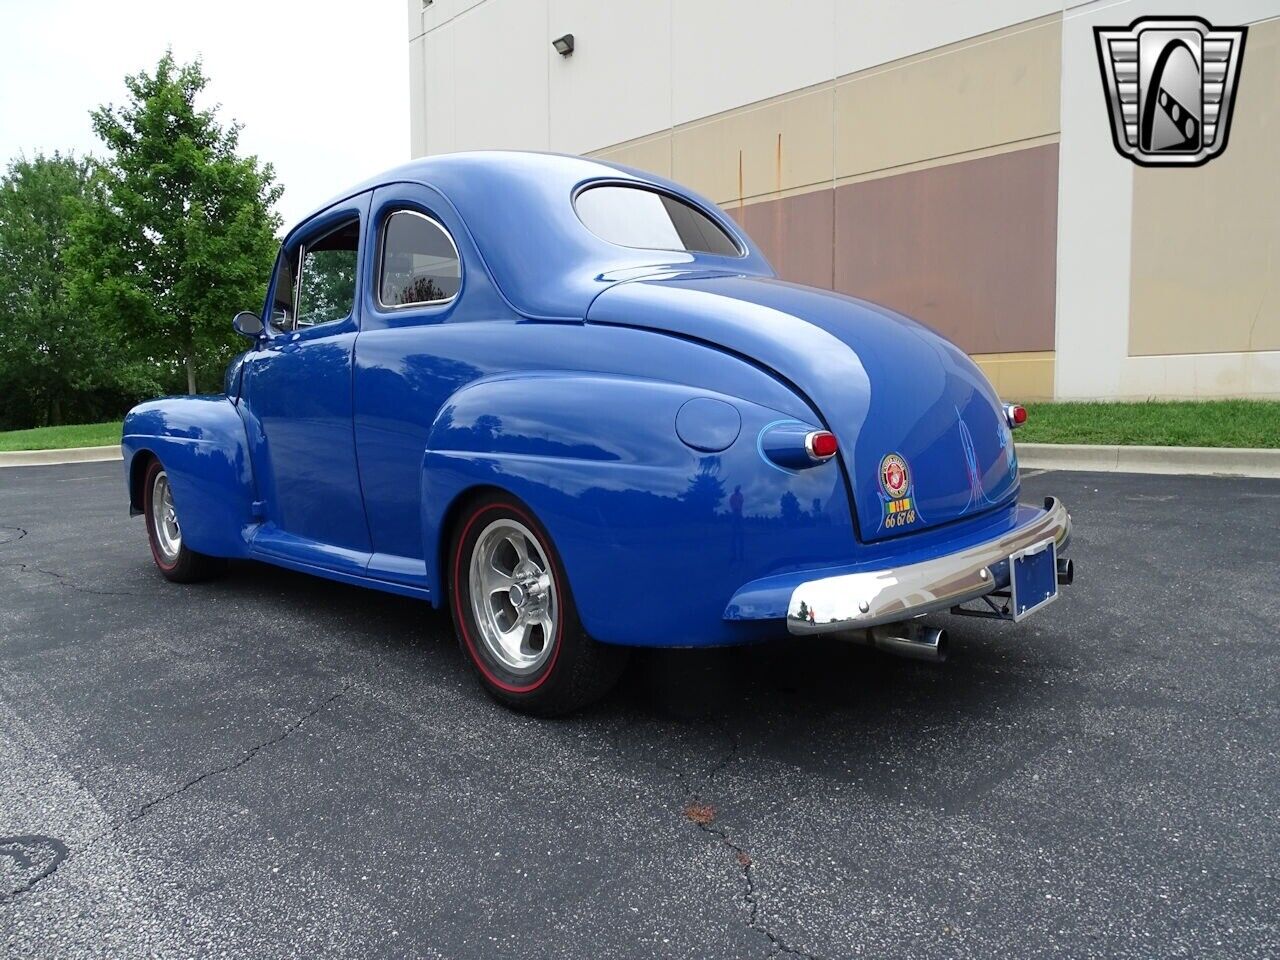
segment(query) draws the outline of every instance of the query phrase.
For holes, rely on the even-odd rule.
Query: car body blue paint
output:
[[[313,542],[321,553],[315,558],[342,562],[347,572],[356,572],[346,558],[370,552],[370,535],[365,517],[352,426],[353,410],[352,377],[355,342],[360,331],[359,312],[353,309],[352,314],[335,322],[259,339],[254,350],[244,356],[240,405],[249,428],[251,459],[266,509],[262,543],[279,534]],[[367,192],[340,203],[292,232],[282,248],[292,254],[298,243],[326,233],[352,217],[360,218],[364,240],[370,196]],[[364,285],[363,271],[357,271],[356,294],[358,299]],[[277,282],[273,280],[266,302],[270,303]]]
[[[873,304],[831,292],[753,276],[668,276],[617,283],[594,302],[588,320],[666,331],[727,347],[778,372],[813,402],[840,443],[840,456],[851,479],[862,538],[867,541],[908,534],[1016,501],[1017,475],[1009,469],[1009,449],[1000,442],[1006,427],[997,397],[975,364],[957,348],[914,321]],[[886,529],[878,470],[881,460],[894,452],[908,462],[921,521]],[[983,470],[975,482],[966,457],[966,437]]]
[[[737,438],[741,432],[742,418],[735,406],[730,402],[708,397],[695,397],[685,402],[677,412],[675,424],[677,434],[686,445],[703,452],[717,453],[727,449]]]
[[[838,465],[829,464],[793,475],[763,470],[752,444],[736,444],[716,455],[691,449],[676,436],[673,420],[682,405],[709,392],[699,387],[651,379],[550,371],[519,377],[501,376],[472,383],[450,398],[430,434],[424,466],[424,528],[432,538],[441,536],[442,510],[472,487],[490,486],[511,491],[533,507],[559,549],[583,623],[591,634],[617,643],[690,645],[733,641],[735,628],[722,622],[724,600],[743,582],[783,564],[812,563],[820,556],[834,562],[848,555],[853,530]],[[711,396],[735,406],[750,436],[778,416],[778,411],[735,397]],[[772,552],[790,540],[791,558]]]
[[[145,453],[160,458],[170,476],[175,504],[180,506],[184,539],[194,550],[216,556],[243,557],[248,555],[247,535],[253,524],[254,478],[250,463],[245,426],[234,404],[223,395],[159,399],[135,406],[124,419],[122,446],[126,483],[141,483],[136,457]],[[141,507],[141,497],[135,497],[131,489],[131,503]]]
[[[351,190],[289,231],[278,264],[343,218],[359,217],[361,230],[355,303],[346,319],[293,333],[268,332],[231,365],[223,398],[168,398],[135,407],[125,426],[126,467],[144,449],[166,464],[188,545],[211,555],[255,558],[304,571],[443,603],[448,589],[449,523],[463,499],[483,488],[499,488],[523,500],[547,527],[561,556],[585,627],[601,641],[637,645],[691,646],[743,642],[781,629],[789,591],[804,578],[936,557],[1030,519],[1039,508],[1018,507],[1016,466],[998,399],[964,353],[910,319],[860,300],[779,281],[750,239],[716,207],[668,181],[594,161],[540,154],[479,153],[418,160]],[[600,182],[630,182],[671,193],[699,206],[738,242],[741,257],[620,247],[598,238],[577,219],[572,200],[581,189]],[[399,208],[426,213],[451,233],[461,260],[461,289],[448,303],[388,309],[376,297],[380,225]],[[906,462],[918,513],[911,523],[886,528],[880,465],[890,453]],[[819,464],[767,453],[821,427],[835,432],[839,456]]]

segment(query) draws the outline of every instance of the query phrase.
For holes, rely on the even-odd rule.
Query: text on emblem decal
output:
[[[878,474],[883,509],[881,527],[890,529],[914,523],[919,517],[912,493],[912,483],[910,469],[905,458],[896,453],[885,454],[880,463]]]

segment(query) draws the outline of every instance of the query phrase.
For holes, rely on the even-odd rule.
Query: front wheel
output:
[[[196,582],[217,575],[225,567],[225,561],[193,551],[185,545],[168,475],[159,460],[153,460],[148,466],[144,481],[144,512],[146,517],[149,542],[154,561],[162,574],[170,581],[185,583]]]
[[[540,715],[557,715],[575,710],[601,697],[613,686],[626,662],[626,649],[595,642],[581,626],[562,565],[548,534],[529,510],[509,497],[492,493],[472,503],[456,526],[450,565],[453,619],[461,644],[487,691],[505,705]]]

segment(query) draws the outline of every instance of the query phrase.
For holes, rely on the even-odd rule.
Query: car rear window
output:
[[[628,186],[609,185],[589,188],[577,195],[575,205],[579,218],[596,235],[609,242],[630,247],[707,253],[721,256],[738,257],[742,252],[732,237],[709,217],[691,204],[655,190]]]

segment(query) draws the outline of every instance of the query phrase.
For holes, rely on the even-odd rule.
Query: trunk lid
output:
[[[861,540],[868,542],[905,535],[992,510],[1015,499],[1017,491],[1016,457],[1000,402],[979,368],[957,347],[911,319],[863,300],[773,279],[711,272],[691,273],[672,272],[613,284],[594,300],[586,320],[651,329],[720,345],[774,371],[808,398],[840,442],[840,456],[851,484]]]

